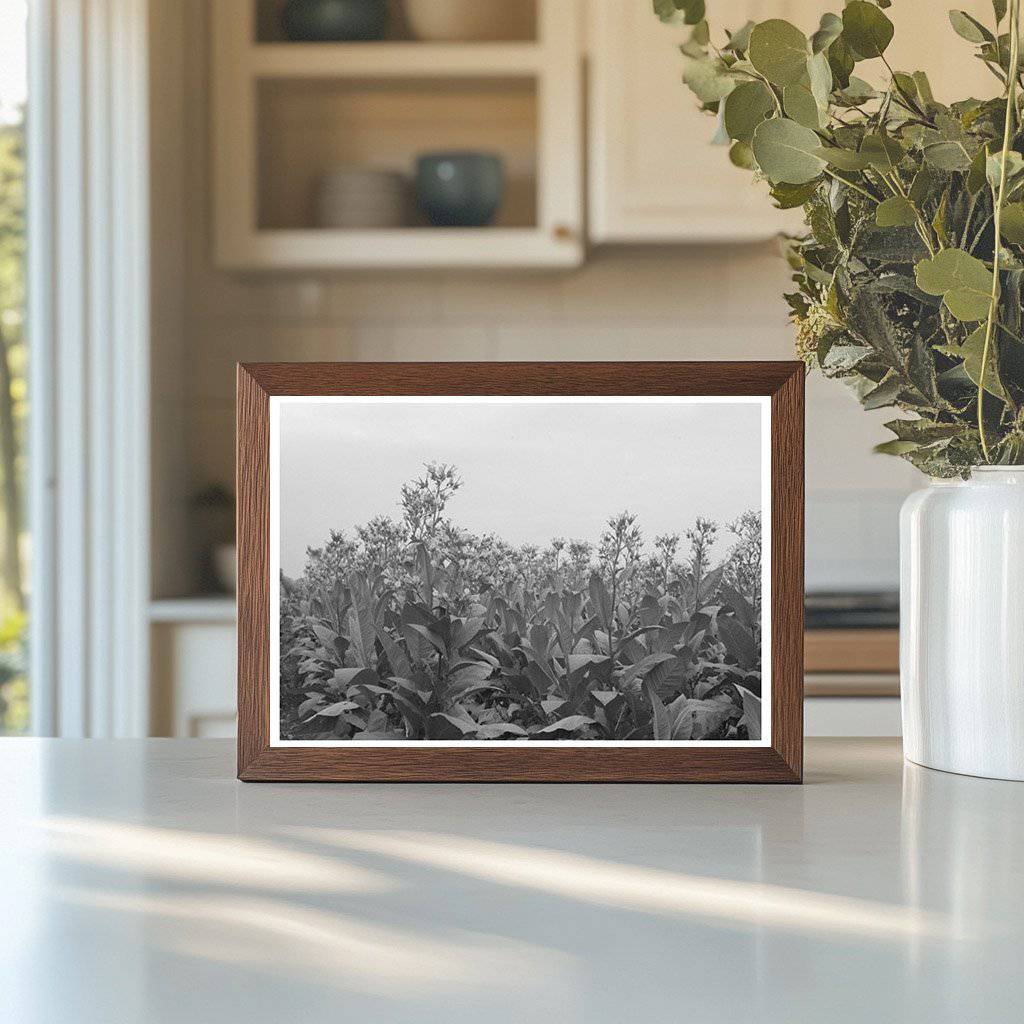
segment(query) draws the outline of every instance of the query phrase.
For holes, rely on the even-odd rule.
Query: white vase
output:
[[[1024,467],[986,467],[975,469],[971,480],[937,481],[907,498],[901,513],[901,593],[900,664],[904,751],[907,759],[922,765],[955,773],[1024,781]]]

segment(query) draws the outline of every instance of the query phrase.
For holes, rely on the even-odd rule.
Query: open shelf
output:
[[[405,179],[409,197],[406,229],[430,230],[412,197],[415,162],[419,155],[430,151],[475,150],[497,153],[503,162],[506,182],[502,201],[491,227],[467,229],[458,237],[511,228],[535,228],[537,223],[537,124],[535,88],[533,79],[428,80],[404,79],[274,79],[258,83],[257,114],[258,153],[257,174],[258,205],[257,226],[260,231],[303,230],[347,234],[316,223],[314,198],[322,177],[336,168],[360,166],[399,172]],[[375,247],[379,231],[352,232],[354,245]],[[449,242],[457,239],[452,229],[442,229]]]
[[[341,266],[369,268],[417,268],[444,267],[481,269],[513,265],[525,268],[564,267],[577,266],[580,259],[570,237],[563,245],[553,244],[530,228],[433,229],[415,228],[392,230],[304,230],[282,231],[265,230],[254,233],[239,256],[238,265],[254,269],[268,269],[284,266],[299,269],[322,269]]]
[[[538,3],[544,0],[506,0],[503,11],[504,21],[497,25],[491,19],[488,26],[494,34],[505,40],[532,42],[538,38]],[[248,23],[251,27],[251,39],[258,45],[268,45],[285,41],[281,15],[286,0],[248,0],[252,5],[251,11],[254,16]],[[415,34],[415,19],[410,19],[407,13],[405,0],[388,0],[388,19],[385,41],[419,42]],[[297,43],[301,46],[314,46],[314,43]],[[467,43],[462,45],[474,46],[487,44]],[[366,43],[355,43],[356,46],[373,45]],[[433,2],[433,0],[420,0],[420,2]]]
[[[525,42],[466,44],[418,42],[329,43],[283,43],[250,46],[244,58],[252,74],[256,78],[294,77],[438,77],[531,75],[539,72],[544,53],[536,44]]]
[[[228,269],[275,269],[369,267],[567,267],[583,261],[581,60],[575,0],[538,0],[530,5],[530,38],[498,42],[417,42],[397,20],[392,37],[381,42],[311,43],[281,41],[278,0],[219,0],[213,8],[214,241],[217,264]],[[315,197],[326,174],[352,167],[403,173],[411,188],[416,158],[423,153],[454,150],[499,154],[504,167],[506,189],[492,224],[468,229],[433,228],[411,203],[407,225],[370,230],[318,225]]]

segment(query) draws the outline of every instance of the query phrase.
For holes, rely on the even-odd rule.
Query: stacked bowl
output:
[[[395,228],[406,226],[409,220],[409,185],[406,177],[399,172],[362,167],[339,167],[327,173],[321,178],[315,199],[315,218],[317,226],[324,228],[351,229]]]
[[[535,5],[525,0],[404,0],[404,10],[414,37],[426,41],[486,41],[521,40],[535,38]]]

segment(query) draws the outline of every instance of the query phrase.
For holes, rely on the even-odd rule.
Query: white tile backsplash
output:
[[[905,495],[899,490],[862,490],[809,490],[807,494],[806,584],[807,590],[894,590],[898,588],[899,510]]]

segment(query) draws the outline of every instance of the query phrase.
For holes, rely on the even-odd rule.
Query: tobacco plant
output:
[[[598,544],[556,537],[547,548],[513,546],[492,535],[478,536],[459,529],[446,515],[447,505],[462,483],[453,466],[429,464],[423,477],[401,489],[401,520],[377,517],[349,538],[336,530],[324,547],[310,550],[303,577],[280,579],[281,732],[283,739],[349,739],[353,740],[752,739],[760,738],[760,513],[750,512],[724,527],[702,518],[688,533],[688,553],[677,534],[659,536],[648,552],[636,516],[627,511],[611,517]],[[717,530],[726,530],[736,538],[727,559],[716,564],[710,555]]]
[[[933,477],[968,476],[973,465],[1024,463],[1024,137],[1020,119],[1019,0],[994,0],[988,25],[957,9],[949,12],[950,25],[991,73],[999,95],[944,104],[936,100],[924,72],[895,70],[885,57],[895,30],[885,11],[891,0],[851,0],[840,13],[826,13],[810,36],[781,18],[746,24],[713,40],[704,0],[653,0],[661,20],[692,26],[683,47],[683,80],[718,124],[717,141],[729,145],[729,159],[767,182],[776,207],[803,207],[808,231],[785,244],[796,288],[787,298],[796,327],[798,353],[808,366],[850,385],[866,409],[892,407],[906,414],[886,424],[895,436],[876,450],[904,458]],[[876,89],[855,72],[867,65],[878,69],[886,85]]]

